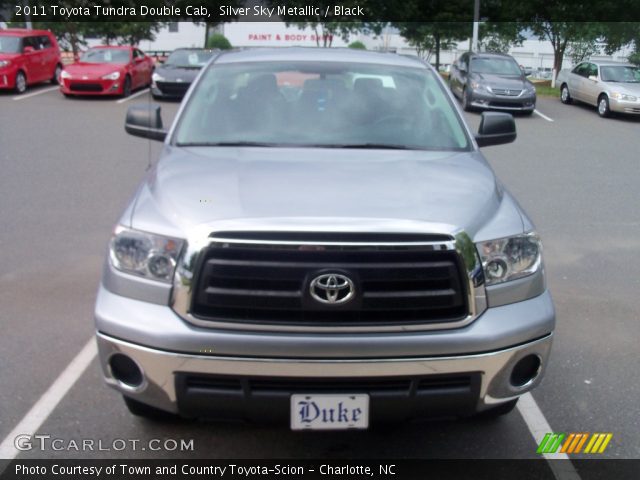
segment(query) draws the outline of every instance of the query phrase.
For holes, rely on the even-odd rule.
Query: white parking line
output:
[[[140,91],[128,97],[120,99],[115,103],[120,104],[126,102],[139,96],[145,93],[149,92],[149,88],[147,88],[145,89]]]
[[[534,109],[534,113],[544,119],[550,122],[554,122],[554,120],[547,116],[542,113],[536,109]]]
[[[524,420],[538,446],[546,434],[553,432],[550,426],[536,402],[531,393],[526,393],[519,398],[517,408]],[[562,452],[557,454],[543,454],[548,461],[551,470],[557,480],[580,480],[579,476],[568,456]]]
[[[20,453],[14,444],[16,437],[23,434],[31,436],[35,434],[40,427],[83,373],[97,354],[96,338],[91,338],[82,349],[42,396],[38,400],[18,424],[5,438],[0,445],[0,458],[12,460]]]
[[[41,90],[28,94],[18,95],[13,97],[13,100],[18,101],[18,100],[22,100],[36,96],[45,93],[61,88],[58,86],[54,86],[52,87]]]

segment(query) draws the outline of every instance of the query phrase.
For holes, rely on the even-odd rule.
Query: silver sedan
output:
[[[602,117],[608,117],[613,112],[632,114],[640,114],[640,68],[626,63],[587,61],[579,64],[570,71],[561,71],[556,82],[560,87],[562,104],[570,104],[574,99],[597,107],[598,114]]]

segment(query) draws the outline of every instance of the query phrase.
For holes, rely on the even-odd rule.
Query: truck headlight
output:
[[[8,60],[0,60],[0,68],[5,67],[11,64],[12,63]]]
[[[182,240],[130,229],[118,226],[110,243],[110,261],[115,268],[124,272],[163,282],[171,283],[178,257],[185,242]]]
[[[120,78],[120,73],[121,72],[117,71],[110,74],[102,76],[101,78],[105,80],[116,80]]]
[[[542,263],[542,245],[539,237],[534,231],[521,235],[477,243],[477,247],[482,263],[485,275],[486,284],[491,285],[521,278],[532,274],[539,269]]]

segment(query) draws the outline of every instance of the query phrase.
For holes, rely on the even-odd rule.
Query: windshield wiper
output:
[[[278,147],[282,146],[281,144],[264,142],[242,141],[225,141],[223,142],[181,142],[176,144],[176,146],[183,147],[209,147],[213,146],[224,147]]]
[[[325,144],[327,145],[319,144],[313,146],[320,148],[333,148],[356,149],[379,149],[402,150],[418,150],[418,148],[399,144],[371,143],[355,143],[351,144]]]

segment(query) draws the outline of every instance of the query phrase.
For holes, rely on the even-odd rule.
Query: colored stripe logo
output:
[[[600,454],[604,452],[608,445],[612,437],[612,433],[571,433],[567,434],[563,433],[547,433],[539,445],[536,453],[541,454],[551,454],[555,453],[576,454],[582,453],[589,454]]]

